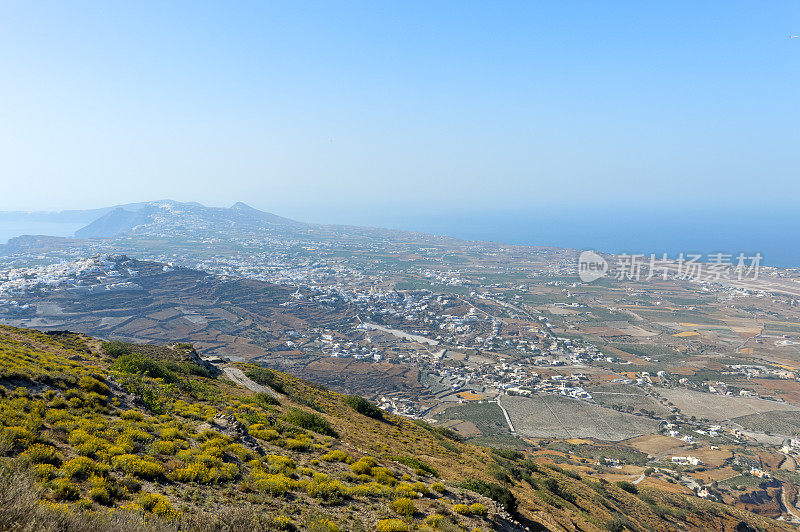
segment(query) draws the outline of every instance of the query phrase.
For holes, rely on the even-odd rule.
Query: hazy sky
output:
[[[519,207],[558,202],[745,202],[755,197],[782,202],[800,200],[800,38],[800,1],[600,2],[580,2],[350,2],[3,2],[0,12],[0,211],[79,208],[162,198],[226,205],[241,200],[263,209],[310,220],[313,209],[417,209],[440,204],[442,209]]]

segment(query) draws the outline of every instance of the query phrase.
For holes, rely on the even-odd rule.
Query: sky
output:
[[[800,197],[800,37],[800,1],[545,2],[330,2],[24,2],[8,1],[0,9],[0,210],[54,210],[92,207],[165,198],[222,206],[241,201],[268,211],[310,221],[344,221],[427,212],[510,211],[529,208],[618,208],[647,204],[740,209],[754,203],[789,209]]]

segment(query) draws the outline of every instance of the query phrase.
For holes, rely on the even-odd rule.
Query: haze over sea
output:
[[[82,223],[47,222],[37,221],[14,221],[2,220],[0,223],[0,244],[5,244],[9,239],[23,235],[41,235],[67,237],[73,236],[75,231],[86,225]]]
[[[333,206],[295,212],[275,212],[301,221],[319,223],[336,223],[417,231],[471,240],[598,250],[613,253],[668,254],[671,259],[679,253],[699,253],[703,255],[720,252],[736,255],[762,253],[764,265],[783,267],[800,267],[800,247],[796,241],[800,230],[800,213],[791,208],[755,209],[738,208],[680,209],[669,210],[632,206],[611,209],[580,206],[553,206],[497,211],[463,211],[411,208],[410,212],[389,208],[343,210]],[[0,243],[24,234],[71,236],[85,224],[67,223],[0,221]]]
[[[632,204],[610,208],[606,206],[533,206],[527,209],[458,212],[429,209],[425,211],[397,212],[377,209],[372,211],[354,209],[347,213],[322,213],[312,221],[342,223],[419,231],[471,240],[598,250],[613,253],[667,254],[672,259],[680,253],[700,253],[704,258],[711,253],[729,253],[736,257],[740,252],[750,256],[760,252],[763,257],[762,264],[780,267],[800,267],[800,248],[797,237],[800,233],[800,212],[788,206],[760,207],[751,206],[721,207],[652,207]]]

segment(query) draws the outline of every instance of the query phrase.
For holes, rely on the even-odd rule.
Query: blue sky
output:
[[[533,205],[744,205],[751,201],[787,205],[800,198],[800,38],[800,2],[780,2],[303,2],[5,2],[0,11],[0,210],[78,208],[162,198],[226,205],[241,200],[263,209],[308,220],[331,216],[335,222],[358,210],[375,213],[430,210],[518,209]]]

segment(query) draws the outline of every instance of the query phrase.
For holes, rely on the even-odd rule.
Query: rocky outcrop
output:
[[[236,442],[253,451],[261,455],[264,455],[264,450],[258,443],[249,433],[246,426],[237,420],[235,416],[218,413],[213,418],[210,428],[230,437]]]

